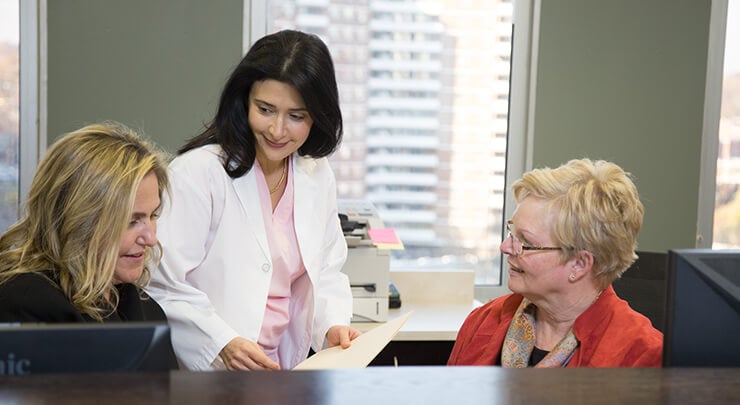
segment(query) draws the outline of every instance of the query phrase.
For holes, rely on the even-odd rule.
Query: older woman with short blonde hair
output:
[[[468,316],[459,333],[448,365],[501,365],[505,367],[657,367],[661,365],[663,337],[644,316],[634,311],[616,295],[611,285],[636,259],[637,236],[642,223],[644,208],[630,175],[614,163],[583,159],[571,161],[555,169],[548,168],[531,170],[512,186],[518,206],[511,220],[507,221],[508,236],[501,244],[501,252],[508,256],[509,288],[513,293],[496,299],[475,310]]]

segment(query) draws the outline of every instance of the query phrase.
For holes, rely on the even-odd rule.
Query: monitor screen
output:
[[[737,345],[740,340],[740,250],[683,249],[669,251],[668,264],[668,281],[663,366],[692,367],[740,367],[740,353],[737,349]]]
[[[154,322],[122,322],[120,323],[86,324],[0,324],[0,375],[16,375],[46,373],[131,371],[169,371],[171,362],[170,328],[166,323]]]

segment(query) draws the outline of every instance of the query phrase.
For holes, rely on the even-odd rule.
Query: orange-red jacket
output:
[[[610,285],[594,304],[576,319],[574,326],[574,333],[580,344],[566,367],[660,367],[662,362],[663,334],[654,328],[648,319],[635,311],[623,300],[618,297]],[[510,294],[498,298],[474,310],[466,319],[459,332],[447,365],[499,365],[501,348],[512,318],[523,298],[520,294]]]

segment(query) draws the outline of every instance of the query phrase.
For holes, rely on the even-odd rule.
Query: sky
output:
[[[19,0],[0,0],[0,42],[8,42],[14,44],[18,44],[19,38]]]
[[[730,0],[728,3],[728,10],[727,29],[725,41],[725,47],[724,70],[725,75],[730,75],[736,73],[740,73],[740,0]]]

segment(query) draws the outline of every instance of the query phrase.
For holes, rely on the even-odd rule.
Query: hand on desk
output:
[[[257,343],[241,337],[236,337],[229,342],[220,352],[220,356],[228,370],[232,371],[237,370],[280,370],[280,366],[266,355]]]
[[[327,339],[328,347],[333,347],[339,345],[344,349],[345,349],[351,346],[351,341],[355,339],[361,335],[361,332],[349,326],[341,325],[335,325],[328,330],[326,335]]]

